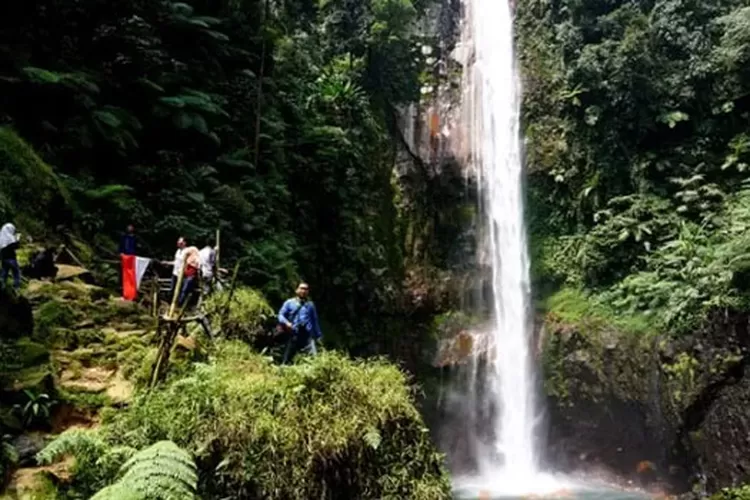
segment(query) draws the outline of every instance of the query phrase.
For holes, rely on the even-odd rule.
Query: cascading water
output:
[[[576,480],[540,471],[540,454],[536,425],[540,418],[536,407],[530,300],[529,265],[524,219],[523,164],[520,129],[521,87],[514,53],[513,0],[463,0],[464,13],[461,43],[454,56],[464,63],[461,116],[454,150],[477,185],[480,213],[479,265],[491,287],[491,297],[478,293],[492,315],[492,323],[482,332],[461,332],[441,347],[440,357],[458,365],[453,388],[445,396],[441,443],[448,453],[457,496],[469,498],[517,498],[532,494],[568,496],[572,490],[578,498],[644,498],[640,495],[614,490],[599,478],[584,474]]]
[[[495,405],[491,421],[494,442],[477,457],[480,475],[498,474],[518,485],[530,485],[537,475],[538,462],[534,426],[536,420],[529,334],[529,277],[523,209],[522,154],[520,140],[520,84],[515,65],[512,10],[508,2],[501,0],[468,0],[467,5],[466,32],[465,41],[471,43],[473,55],[465,69],[468,87],[473,166],[477,175],[485,227],[484,252],[492,273],[493,308],[494,322],[491,334],[491,358],[484,371],[485,398],[490,398]]]
[[[457,484],[507,494],[520,494],[559,487],[538,474],[539,462],[535,431],[536,414],[530,332],[529,297],[529,271],[524,220],[523,167],[520,133],[520,108],[521,92],[514,54],[513,14],[510,3],[503,0],[464,0],[465,13],[462,41],[464,65],[463,127],[467,138],[469,166],[478,186],[483,237],[480,246],[480,261],[491,275],[493,323],[482,339],[475,339],[472,359],[461,407],[461,419],[467,426],[464,431],[465,460],[473,464],[469,475],[457,479]]]

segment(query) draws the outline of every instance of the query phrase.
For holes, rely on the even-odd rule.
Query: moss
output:
[[[5,343],[0,342],[0,388],[6,388],[14,386],[19,380],[23,381],[24,387],[29,379],[35,379],[33,384],[39,381],[38,373],[47,374],[50,369],[50,354],[45,346],[34,342],[27,338],[22,338],[15,342]]]
[[[50,216],[60,216],[64,208],[71,205],[71,197],[54,172],[15,131],[8,127],[0,127],[0,220],[14,220],[21,231],[26,231],[38,236],[45,233],[45,221],[49,221]]]
[[[595,299],[574,289],[564,289],[547,299],[546,305],[548,313],[545,318],[545,327],[548,334],[545,344],[542,358],[545,377],[544,383],[547,394],[557,399],[560,404],[569,405],[575,400],[582,399],[597,403],[604,395],[613,395],[625,401],[647,401],[648,386],[642,382],[650,377],[653,357],[654,332],[644,317],[619,317],[609,308]]]
[[[655,333],[654,322],[645,315],[627,314],[617,311],[593,296],[575,288],[563,288],[544,301],[544,310],[549,314],[566,323],[588,326],[583,332],[590,330],[595,331],[607,327],[614,328],[623,333],[629,333],[637,335],[651,335]]]
[[[101,430],[110,443],[138,448],[167,438],[196,454],[202,471],[201,493],[206,497],[218,494],[247,498],[326,498],[334,491],[341,498],[426,499],[450,498],[450,486],[441,455],[436,452],[420,415],[416,409],[405,377],[397,368],[383,361],[354,362],[334,353],[323,354],[294,366],[278,367],[266,358],[252,353],[241,343],[230,342],[220,345],[214,363],[194,365],[188,377],[174,380],[159,390],[138,396],[128,408],[113,415]]]
[[[67,303],[59,300],[51,300],[44,303],[34,311],[35,333],[35,338],[42,340],[46,340],[50,338],[58,328],[67,328],[73,325],[76,319],[76,314],[72,307]]]
[[[91,392],[87,390],[70,388],[64,389],[58,389],[58,399],[62,402],[70,404],[75,408],[81,410],[96,410],[111,405],[111,400],[106,393],[98,392]]]
[[[670,395],[678,404],[691,399],[696,388],[696,373],[700,365],[699,361],[686,352],[679,353],[674,363],[668,364],[664,364],[662,368],[667,377],[667,381]]]

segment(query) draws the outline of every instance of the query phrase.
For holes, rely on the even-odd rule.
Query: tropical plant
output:
[[[170,441],[160,441],[134,454],[120,469],[118,481],[104,488],[91,497],[91,500],[126,499],[131,500],[178,500],[195,498],[198,478],[195,463],[190,455]]]
[[[28,401],[23,405],[15,405],[15,409],[25,426],[28,427],[38,424],[46,423],[49,419],[51,415],[51,409],[57,404],[47,393],[36,393],[29,390],[23,390],[24,394]]]

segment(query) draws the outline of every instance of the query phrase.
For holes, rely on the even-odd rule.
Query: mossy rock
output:
[[[35,327],[35,338],[46,341],[53,338],[57,330],[71,327],[76,320],[77,316],[76,312],[70,304],[56,299],[44,303],[34,311]]]
[[[13,386],[18,378],[27,379],[31,374],[35,373],[41,369],[46,372],[49,372],[50,353],[46,347],[27,338],[23,338],[13,342],[4,342],[0,343],[0,388],[9,388]]]
[[[0,130],[0,220],[15,222],[20,231],[27,231],[36,236],[44,235],[47,227],[54,227],[53,223],[65,220],[60,216],[65,214],[71,205],[71,197],[56,174],[16,132],[4,125]],[[52,214],[56,217],[56,221],[49,221]]]
[[[110,415],[101,432],[109,443],[140,448],[159,440],[170,439],[196,455],[202,474],[201,495],[207,498],[217,495],[250,498],[336,498],[427,499],[450,499],[450,484],[441,455],[436,451],[421,417],[415,406],[406,377],[394,366],[384,361],[353,361],[335,353],[326,353],[292,366],[276,366],[269,359],[253,353],[241,342],[229,342],[218,345],[215,360],[209,364],[194,364],[187,376],[174,379],[161,388],[139,396],[125,409]]]

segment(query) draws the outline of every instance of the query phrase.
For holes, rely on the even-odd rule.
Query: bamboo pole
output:
[[[183,258],[182,265],[175,288],[169,310],[167,316],[168,319],[171,319],[174,314],[175,309],[180,290],[181,290],[184,273],[187,263],[186,257],[183,251]]]
[[[153,317],[158,317],[159,311],[159,283],[158,278],[155,274],[152,281],[152,313]]]

